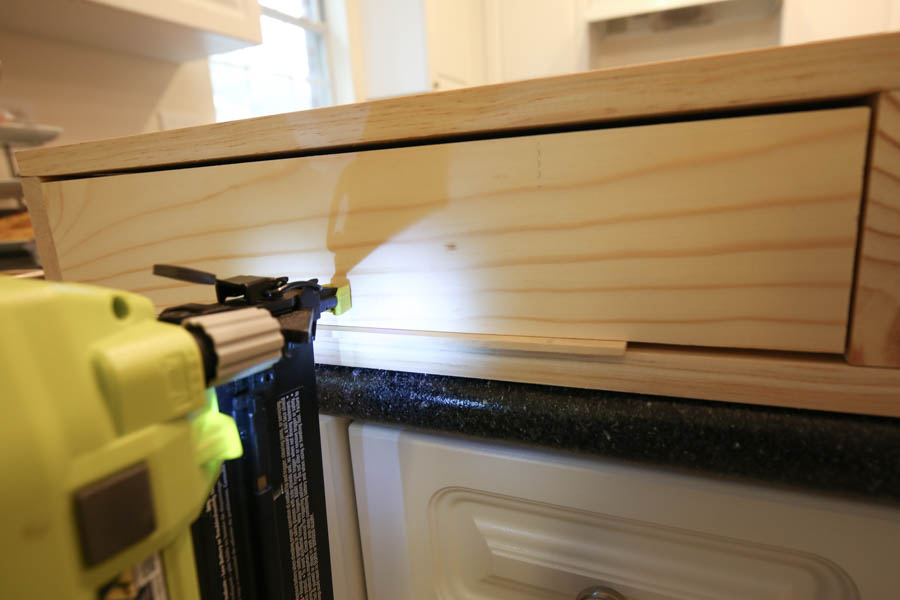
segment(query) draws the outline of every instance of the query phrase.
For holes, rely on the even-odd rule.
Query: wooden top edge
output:
[[[900,32],[646,64],[359,103],[127,137],[21,151],[16,154],[20,171],[25,176],[58,177],[179,165],[201,164],[359,147],[396,142],[425,141],[500,132],[742,108],[851,97],[900,88]]]

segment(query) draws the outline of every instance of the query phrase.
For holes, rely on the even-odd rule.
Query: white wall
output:
[[[35,121],[62,127],[64,132],[53,144],[63,144],[159,130],[158,111],[166,112],[170,121],[214,122],[215,114],[206,59],[181,65],[102,50],[80,45],[0,30],[0,99],[21,100],[32,107]]]
[[[55,143],[62,144],[159,130],[157,111],[167,111],[203,122],[213,122],[215,118],[207,61],[201,60],[180,65],[0,30],[0,59],[2,63],[0,74],[0,98],[21,99],[31,103],[36,121],[62,127],[65,131]]]

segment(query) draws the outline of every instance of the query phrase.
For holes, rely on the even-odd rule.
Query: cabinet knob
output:
[[[583,590],[576,595],[576,600],[628,600],[625,596],[610,588],[602,586],[593,586]]]

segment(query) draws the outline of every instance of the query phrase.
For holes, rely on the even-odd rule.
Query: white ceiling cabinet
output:
[[[484,0],[359,0],[360,21],[366,78],[367,97],[371,99],[485,84],[484,65]]]
[[[260,43],[259,7],[256,0],[82,0],[3,0],[0,4],[0,27],[31,34],[159,59],[181,62]]]
[[[897,559],[900,554],[900,513],[897,509],[662,470],[649,466],[371,424],[351,424],[350,443],[368,600],[574,600],[580,591],[595,586],[609,587],[630,600],[759,600],[848,600],[896,598],[900,583]]]

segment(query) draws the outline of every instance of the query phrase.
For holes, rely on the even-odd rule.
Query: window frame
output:
[[[296,17],[272,8],[259,4],[259,18],[266,17],[300,28],[307,32],[318,36],[321,41],[321,52],[325,55],[320,57],[321,63],[319,71],[324,73],[324,78],[313,76],[313,69],[309,69],[308,73],[305,78],[310,87],[312,94],[312,98],[316,98],[316,89],[327,93],[327,101],[320,106],[310,106],[306,108],[297,108],[296,111],[309,110],[334,105],[336,101],[336,94],[334,68],[332,52],[333,43],[332,39],[333,33],[329,26],[327,10],[327,3],[322,0],[316,0],[318,19],[314,19],[304,16]],[[214,55],[209,58],[211,63],[216,62]],[[212,90],[215,95],[214,84],[211,79]],[[307,51],[307,61],[311,57]],[[264,38],[261,44],[266,44]],[[226,60],[219,63],[224,64]]]

